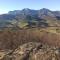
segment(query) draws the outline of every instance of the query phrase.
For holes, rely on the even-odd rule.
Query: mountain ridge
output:
[[[0,27],[2,26],[5,27],[3,26],[7,27],[7,25],[9,28],[10,25],[12,25],[13,28],[14,26],[17,27],[21,28],[22,26],[22,28],[25,27],[29,26],[32,27],[39,27],[37,26],[41,27],[44,26],[42,27],[52,26],[50,25],[55,26],[60,26],[59,22],[60,24],[60,11],[52,11],[48,9],[44,8],[43,8],[39,10],[35,10],[27,8],[23,8],[25,9],[19,10],[10,11],[6,14],[4,14],[0,15],[0,24],[1,22]],[[8,25],[9,22],[10,24],[9,26]],[[57,22],[56,23],[56,21],[57,21]],[[5,24],[6,25],[4,25],[4,24]]]

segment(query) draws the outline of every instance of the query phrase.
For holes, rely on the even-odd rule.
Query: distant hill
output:
[[[60,11],[52,11],[48,9],[44,8],[39,10],[35,10],[26,8],[25,9],[19,10],[10,11],[6,14],[4,14],[0,15],[0,27],[3,27],[1,28],[6,27],[13,27],[22,28],[35,27],[42,27],[55,26],[60,26]]]

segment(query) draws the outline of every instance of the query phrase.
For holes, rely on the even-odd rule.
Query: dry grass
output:
[[[48,43],[50,45],[60,46],[60,34],[57,34],[49,32],[43,29],[42,30],[35,28],[35,29],[21,30],[14,31],[4,30],[5,31],[0,31],[0,49],[10,49],[17,48],[19,45],[29,42],[33,41],[32,42],[36,41],[34,42],[39,42]]]

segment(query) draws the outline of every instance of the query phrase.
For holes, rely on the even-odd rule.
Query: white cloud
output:
[[[0,9],[0,14],[4,14],[8,12],[7,11],[1,10]]]

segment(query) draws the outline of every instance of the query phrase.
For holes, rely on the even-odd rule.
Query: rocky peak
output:
[[[52,13],[53,12],[48,9],[44,8],[39,10],[39,14],[40,18],[42,16],[49,16],[54,17],[56,16]]]

